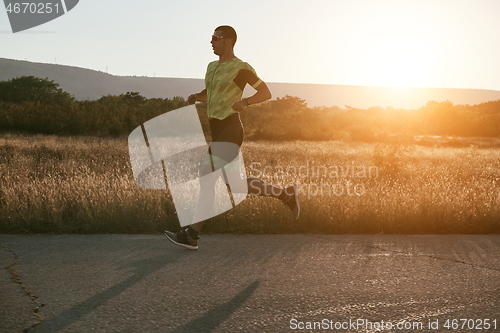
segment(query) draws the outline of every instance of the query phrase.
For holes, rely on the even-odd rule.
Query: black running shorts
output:
[[[221,120],[215,118],[209,119],[210,128],[212,136],[212,142],[230,142],[235,144],[239,147],[242,145],[244,133],[243,127],[238,113],[229,116],[225,119]]]

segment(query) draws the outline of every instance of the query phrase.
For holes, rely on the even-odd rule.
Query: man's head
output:
[[[215,54],[220,56],[228,49],[232,50],[236,42],[237,38],[236,32],[233,27],[227,26],[220,26],[215,29],[212,39],[211,43]]]

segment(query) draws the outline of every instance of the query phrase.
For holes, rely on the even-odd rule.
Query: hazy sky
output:
[[[475,88],[500,90],[500,0],[323,0],[303,0],[203,1],[187,0],[177,1],[155,0],[141,1],[119,0],[81,0],[74,9],[56,20],[20,33],[12,34],[6,11],[0,9],[0,57],[46,63],[55,63],[105,71],[117,75],[198,78],[203,78],[208,62],[216,59],[209,42],[215,26],[226,24],[232,25],[239,34],[235,52],[238,57],[250,63],[265,82],[324,83],[359,85]]]

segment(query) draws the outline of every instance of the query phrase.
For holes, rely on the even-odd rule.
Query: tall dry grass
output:
[[[176,220],[169,194],[165,191],[150,191],[141,189],[135,185],[131,172],[126,139],[78,137],[64,137],[40,135],[28,136],[7,134],[0,137],[0,227],[1,232],[62,233],[110,233],[156,232]]]
[[[335,141],[309,142],[304,141],[280,142],[257,141],[244,143],[243,152],[248,175],[257,176],[270,183],[281,185],[297,183],[301,189],[302,214],[298,220],[291,219],[288,210],[276,199],[250,196],[233,210],[212,219],[206,226],[206,232],[276,233],[488,233],[500,231],[500,148],[448,147],[429,147],[399,144],[377,144]],[[167,228],[174,229],[179,226],[169,191],[142,189],[135,185],[131,171],[126,138],[70,137],[39,135],[1,134],[0,142],[0,232],[7,233],[25,232],[36,233],[155,233]]]

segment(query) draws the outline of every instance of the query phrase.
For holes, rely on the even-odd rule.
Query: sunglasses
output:
[[[212,35],[212,42],[215,42],[220,40],[224,38],[226,38],[221,36],[216,35]]]

